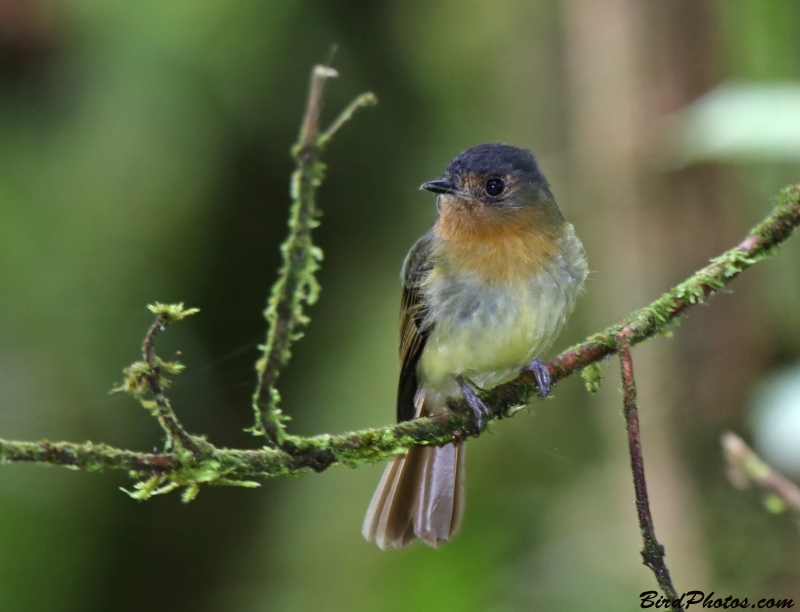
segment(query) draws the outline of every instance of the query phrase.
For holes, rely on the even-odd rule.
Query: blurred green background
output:
[[[374,90],[381,102],[346,126],[328,149],[329,175],[318,196],[326,217],[315,236],[325,253],[322,300],[281,384],[295,433],[334,432],[386,424],[394,418],[399,269],[404,253],[436,217],[433,197],[416,189],[464,149],[484,141],[501,141],[534,149],[566,215],[584,241],[593,273],[574,317],[552,352],[626,315],[737,241],[767,212],[779,187],[799,179],[800,4],[778,0],[644,0],[288,1],[0,0],[0,438],[102,441],[144,451],[161,442],[161,431],[132,399],[106,393],[133,359],[150,319],[145,303],[180,300],[203,311],[164,336],[162,355],[180,350],[189,370],[174,385],[171,398],[188,428],[223,446],[254,447],[258,441],[242,431],[250,424],[254,359],[265,328],[261,313],[276,270],[285,224],[291,144],[295,141],[311,65],[325,60],[334,42],[340,78],[328,87],[327,118],[363,90]],[[130,483],[122,474],[89,474],[19,465],[0,468],[0,611],[155,611],[634,610],[655,581],[641,561],[615,362],[611,359],[602,391],[590,397],[577,377],[563,382],[549,398],[469,444],[467,511],[462,533],[445,547],[382,552],[361,538],[359,525],[383,466],[266,481],[258,491],[206,487],[195,502],[183,506],[177,493],[138,504],[117,489]],[[756,493],[735,491],[725,478],[718,437],[728,428],[750,439],[758,421],[753,390],[800,358],[800,242],[796,237],[779,255],[735,281],[734,292],[693,311],[669,339],[656,339],[635,350],[644,448],[656,526],[679,592],[696,589],[751,598],[800,596],[800,536],[790,517],[768,515]]]

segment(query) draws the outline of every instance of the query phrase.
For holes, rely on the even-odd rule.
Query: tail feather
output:
[[[428,544],[435,546],[449,539],[459,529],[463,512],[464,490],[463,484],[465,445],[461,444],[451,444],[441,447],[426,447],[431,457],[426,463],[426,469],[422,477],[419,499],[416,506],[415,527],[417,536]]]
[[[413,529],[410,518],[412,514],[417,495],[415,487],[423,460],[423,456],[419,453],[410,452],[403,456],[396,457],[392,462],[397,464],[393,478],[387,481],[385,492],[379,493],[386,498],[379,512],[376,516],[377,522],[375,529],[376,533],[375,540],[382,549],[392,546],[399,547],[405,545],[401,542],[412,540]]]
[[[411,448],[407,454],[395,457],[387,467],[370,505],[365,518],[362,533],[367,540],[375,540],[380,548],[404,547],[419,539],[432,546],[437,546],[454,535],[460,526],[464,503],[464,442],[437,447],[432,446]]]
[[[369,506],[362,528],[362,536],[369,541],[376,539],[379,521],[389,494],[396,488],[396,483],[398,472],[402,467],[405,460],[405,455],[395,457],[386,467],[383,473],[382,477]]]

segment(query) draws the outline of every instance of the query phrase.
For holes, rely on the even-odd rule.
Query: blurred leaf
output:
[[[800,162],[800,85],[792,83],[767,85],[763,84],[730,83],[720,86],[693,103],[673,119],[677,125],[675,148],[675,160],[680,166],[705,161],[720,161]]]

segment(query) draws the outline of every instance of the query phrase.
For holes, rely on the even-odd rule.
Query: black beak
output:
[[[441,194],[456,194],[457,190],[454,183],[447,179],[437,179],[423,184],[419,189],[427,190],[434,193]]]

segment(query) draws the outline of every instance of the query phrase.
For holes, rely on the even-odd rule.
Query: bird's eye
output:
[[[500,195],[503,191],[505,186],[503,181],[499,179],[494,178],[487,181],[485,188],[488,195],[495,197]]]

